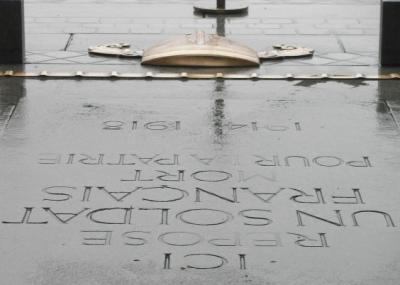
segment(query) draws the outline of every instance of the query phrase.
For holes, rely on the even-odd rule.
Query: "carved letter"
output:
[[[41,190],[44,192],[52,196],[56,196],[55,197],[51,199],[49,198],[44,198],[43,201],[47,201],[58,202],[70,200],[72,197],[72,195],[64,192],[61,192],[63,190],[69,189],[70,190],[76,190],[76,187],[64,186],[50,186],[52,187],[47,187]],[[58,190],[59,188],[60,192],[57,192],[57,188]],[[50,190],[55,190],[54,192]]]
[[[125,123],[121,121],[106,121],[104,122],[103,123],[103,129],[106,130],[122,130]]]
[[[246,182],[253,179],[257,178],[271,182],[276,182],[277,180],[276,176],[273,172],[269,177],[261,174],[257,174],[246,177],[245,176],[245,172],[241,170],[239,172],[238,170],[239,177],[239,181],[237,182]]]
[[[121,208],[115,207],[117,208],[103,208],[92,211],[87,214],[87,217],[93,222],[103,224],[131,224],[132,216],[132,212],[133,208],[132,207],[126,208]],[[101,221],[99,218],[95,218],[94,215],[96,215],[100,213],[106,213],[106,215]],[[117,214],[117,220],[114,220],[116,217],[112,217],[111,215],[116,213]],[[110,214],[109,221],[103,219],[108,217]]]
[[[130,231],[124,233],[123,236],[124,237],[130,240],[130,242],[126,242],[124,243],[125,245],[134,246],[139,246],[143,245],[147,243],[147,240],[144,238],[138,237],[134,235],[132,236],[130,235],[139,233],[144,234],[150,234],[150,232],[138,231]]]
[[[301,194],[293,197],[308,196],[305,192],[304,192],[294,188],[281,188],[279,189],[275,192],[253,192],[250,188],[244,187],[243,187],[239,189],[245,190],[249,192],[262,201],[266,203],[270,203],[271,200],[276,196],[282,192],[286,190],[296,191],[297,192]]]
[[[198,269],[216,269],[221,267],[225,265],[224,264],[228,263],[227,259],[221,256],[212,254],[189,254],[184,256],[185,258],[192,257],[201,257],[199,261],[204,260],[204,257],[211,257],[208,259],[213,259],[217,262],[211,262],[209,261],[205,263],[207,264],[201,265],[202,264],[196,265],[191,264],[187,265],[187,268]]]
[[[372,167],[372,165],[370,161],[368,156],[364,156],[362,161],[351,161],[347,162],[347,165],[354,167]]]
[[[130,191],[126,191],[112,192],[108,191],[105,187],[101,186],[97,187],[98,190],[105,192],[116,201],[118,202],[122,202],[123,200],[124,199],[133,193],[143,188],[141,187],[137,187],[134,189]]]
[[[169,209],[167,208],[139,208],[139,210],[148,211],[161,211],[161,225],[168,225],[169,215]]]
[[[278,247],[282,246],[282,241],[279,233],[271,233],[267,232],[265,233],[252,233],[248,234],[249,236],[252,235],[270,235],[274,238],[272,239],[256,239],[252,240],[254,246],[263,247]]]
[[[30,219],[32,212],[34,208],[35,207],[25,207],[25,212],[21,220],[21,221],[18,222],[2,221],[3,224],[47,224],[48,222],[49,221],[38,222],[34,222],[30,221]]]
[[[167,125],[166,121],[153,121],[155,122],[150,122],[145,124],[144,127],[149,130],[156,131],[161,131],[166,130],[168,129],[168,125]]]
[[[279,157],[276,155],[273,156],[273,159],[267,159],[263,157],[258,155],[253,155],[259,159],[260,160],[255,161],[255,165],[256,164],[260,166],[280,166]]]
[[[155,160],[154,163],[158,164],[159,165],[179,165],[179,155],[175,154],[173,155],[173,159],[163,158]]]
[[[152,181],[155,179],[147,178],[149,179],[143,178],[142,177],[142,170],[135,170],[135,173],[134,178],[130,179],[121,179],[122,182],[128,182],[139,181],[141,182],[146,181]]]
[[[196,198],[195,202],[201,202],[200,195],[201,192],[203,192],[215,197],[219,198],[226,201],[233,203],[239,203],[238,201],[237,194],[237,190],[236,188],[232,188],[232,199],[216,194],[216,193],[205,190],[198,187],[196,187]]]
[[[163,234],[158,237],[158,240],[168,245],[175,246],[192,246],[197,244],[201,242],[203,239],[199,234],[188,232],[168,232]],[[172,240],[168,240],[168,237],[172,238],[170,239]],[[175,236],[175,241],[174,239]]]
[[[197,154],[192,154],[191,156],[197,160],[201,163],[208,166],[215,160],[218,156],[217,156],[210,158],[199,158]]]
[[[78,216],[82,213],[89,209],[90,208],[85,208],[76,213],[64,213],[62,212],[56,213],[51,210],[51,208],[45,207],[43,209],[48,212],[52,214],[57,220],[63,224],[66,224],[73,219]],[[65,218],[62,217],[66,216],[65,217]]]
[[[165,253],[164,256],[164,269],[171,269],[171,253]]]
[[[292,188],[289,189],[291,189],[299,192],[303,194],[292,196],[290,199],[298,203],[318,204],[325,204],[324,195],[323,197],[322,191],[320,188],[316,188],[314,189],[315,191],[315,200],[311,201],[308,201],[300,200],[297,198],[304,197],[314,197],[313,195],[310,195],[300,190]]]
[[[335,210],[336,215],[338,222],[331,221],[321,217],[298,210],[297,209],[296,214],[297,214],[298,226],[305,226],[302,219],[302,215],[305,215],[324,222],[337,226],[344,226],[340,210]]]
[[[126,157],[126,154],[119,154],[119,158],[118,162],[114,163],[107,163],[107,165],[134,165],[137,163],[131,162],[130,163],[125,161]]]
[[[244,222],[244,225],[255,226],[265,226],[271,224],[273,221],[269,218],[265,217],[265,216],[272,212],[270,210],[258,209],[249,209],[238,212],[240,213],[238,214],[247,219],[261,221],[257,223],[253,222],[253,223]],[[262,214],[263,212],[264,216]],[[267,213],[269,213],[268,214],[264,214]]]
[[[187,191],[177,188],[170,187],[166,185],[161,185],[163,186],[155,187],[146,187],[142,189],[144,191],[149,192],[147,191],[157,190],[161,190],[162,194],[164,197],[166,192],[172,192],[170,193],[177,192],[179,193],[174,197],[167,199],[162,200],[156,199],[152,199],[148,197],[142,199],[143,201],[154,202],[163,202],[161,203],[168,202],[175,202],[181,200],[185,197],[189,195],[189,193]]]
[[[157,176],[157,180],[158,179],[162,181],[175,182],[179,182],[184,181],[184,170],[180,170],[179,169],[178,174],[172,174],[165,171],[162,171],[158,170],[156,171],[162,174],[162,175]]]
[[[203,171],[198,171],[192,174],[191,176],[196,180],[204,182],[219,182],[229,180],[231,177],[232,179],[232,174],[228,173],[229,172],[214,170],[207,170]]]
[[[354,226],[360,226],[357,219],[357,215],[361,214],[362,213],[373,213],[382,215],[385,219],[387,228],[388,227],[395,227],[395,225],[392,218],[391,217],[388,213],[382,211],[370,210],[361,210],[363,211],[358,211],[353,213],[352,216]]]
[[[248,269],[246,267],[246,255],[244,254],[239,254],[240,270],[244,270]]]
[[[203,209],[192,209],[180,212],[175,216],[183,222],[189,224],[201,226],[211,226],[223,224],[233,219],[233,216],[229,213],[221,210],[209,209],[201,208]],[[201,213],[205,213],[205,217],[201,217]],[[222,218],[217,216],[217,214],[222,214]]]
[[[297,237],[297,239],[295,242],[296,245],[303,247],[329,247],[327,242],[326,235],[325,233],[319,233],[319,239],[313,239],[301,234],[293,233],[289,233],[287,234],[293,235]]]
[[[79,159],[79,162],[86,165],[103,165],[104,155],[105,154],[99,154],[97,158],[95,158],[91,156],[84,154],[79,154],[85,158],[83,158]]]
[[[147,158],[145,157],[139,157],[139,156],[135,154],[134,156],[136,156],[143,164],[147,165],[152,161],[160,155],[158,154],[155,155],[155,156]]]
[[[320,166],[329,167],[336,167],[341,165],[345,162],[340,158],[332,156],[320,156],[315,158],[314,157],[313,162],[316,164]]]
[[[285,160],[285,164],[288,168],[289,167],[291,166],[289,161],[291,160],[289,159],[297,158],[302,160],[303,162],[304,167],[308,167],[310,166],[310,162],[309,161],[306,157],[300,156],[287,156],[289,157],[285,157],[284,162]]]
[[[111,245],[112,231],[81,231],[81,233],[86,233],[96,235],[102,235],[99,237],[95,237],[91,236],[87,237],[83,237],[83,241],[82,243],[83,245],[96,246],[94,245],[102,246]]]
[[[332,196],[332,200],[333,199],[335,204],[364,204],[364,202],[363,200],[359,189],[352,189],[354,194],[354,196]],[[343,201],[335,201],[337,200],[345,200]],[[346,201],[346,200],[350,200],[351,201]]]
[[[217,238],[211,239],[207,242],[215,246],[227,247],[228,246],[241,246],[240,239],[236,234],[233,238]]]

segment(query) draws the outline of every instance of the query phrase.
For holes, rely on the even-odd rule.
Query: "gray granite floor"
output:
[[[400,194],[399,190],[400,156],[400,80],[194,80],[114,79],[0,77],[0,284],[31,285],[210,285],[398,285],[400,278]],[[250,10],[247,17],[225,18],[225,35],[261,51],[281,43],[302,45],[316,49],[314,57],[264,62],[259,68],[187,68],[142,66],[139,60],[91,56],[86,52],[89,46],[112,42],[127,42],[139,50],[165,39],[199,29],[216,32],[217,19],[193,15],[193,2],[185,0],[26,0],[26,64],[21,66],[0,65],[0,69],[21,71],[160,72],[294,74],[374,74],[400,71],[400,67],[380,68],[378,64],[379,0],[249,0]]]

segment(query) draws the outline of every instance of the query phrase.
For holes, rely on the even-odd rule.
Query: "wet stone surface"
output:
[[[4,284],[177,284],[398,284],[400,264],[399,254],[400,194],[398,190],[400,165],[399,130],[400,107],[399,82],[336,82],[164,81],[55,81],[19,80],[8,78],[0,80],[0,168],[2,205],[0,209],[1,252],[0,273]]]

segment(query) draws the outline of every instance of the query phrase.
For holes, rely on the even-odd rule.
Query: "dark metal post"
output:
[[[216,32],[218,36],[220,36],[225,37],[226,33],[225,25],[225,21],[226,17],[223,15],[217,15],[216,19],[217,21]]]
[[[214,2],[207,1],[204,3],[201,2],[194,5],[194,12],[197,14],[211,14],[223,15],[236,14],[238,15],[243,14],[247,14],[248,10],[248,6],[246,4],[234,2],[234,3],[230,2],[226,3],[226,0],[216,0],[216,3]]]
[[[380,61],[382,66],[400,66],[400,0],[381,0],[381,23],[380,46]]]
[[[0,64],[22,64],[24,61],[24,4],[23,0],[0,0]]]
[[[225,9],[226,7],[225,0],[217,0],[217,9]]]

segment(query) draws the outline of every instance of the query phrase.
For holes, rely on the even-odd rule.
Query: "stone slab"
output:
[[[42,33],[44,34],[26,34],[26,47],[27,51],[53,51],[51,52],[57,51],[64,50],[68,42],[70,35],[68,34],[48,34]]]
[[[340,36],[339,37],[343,44],[344,48],[346,52],[375,52],[377,55],[379,52],[379,37],[377,36],[342,36],[344,35]]]
[[[0,271],[4,284],[79,284],[160,284],[227,284],[375,284],[396,285],[400,277],[399,206],[400,133],[388,106],[397,100],[397,93],[383,82],[348,83],[307,81],[225,81],[56,81],[20,80],[19,102],[0,141],[1,202],[0,215],[1,246]],[[0,85],[7,84],[9,79],[0,79]]]

